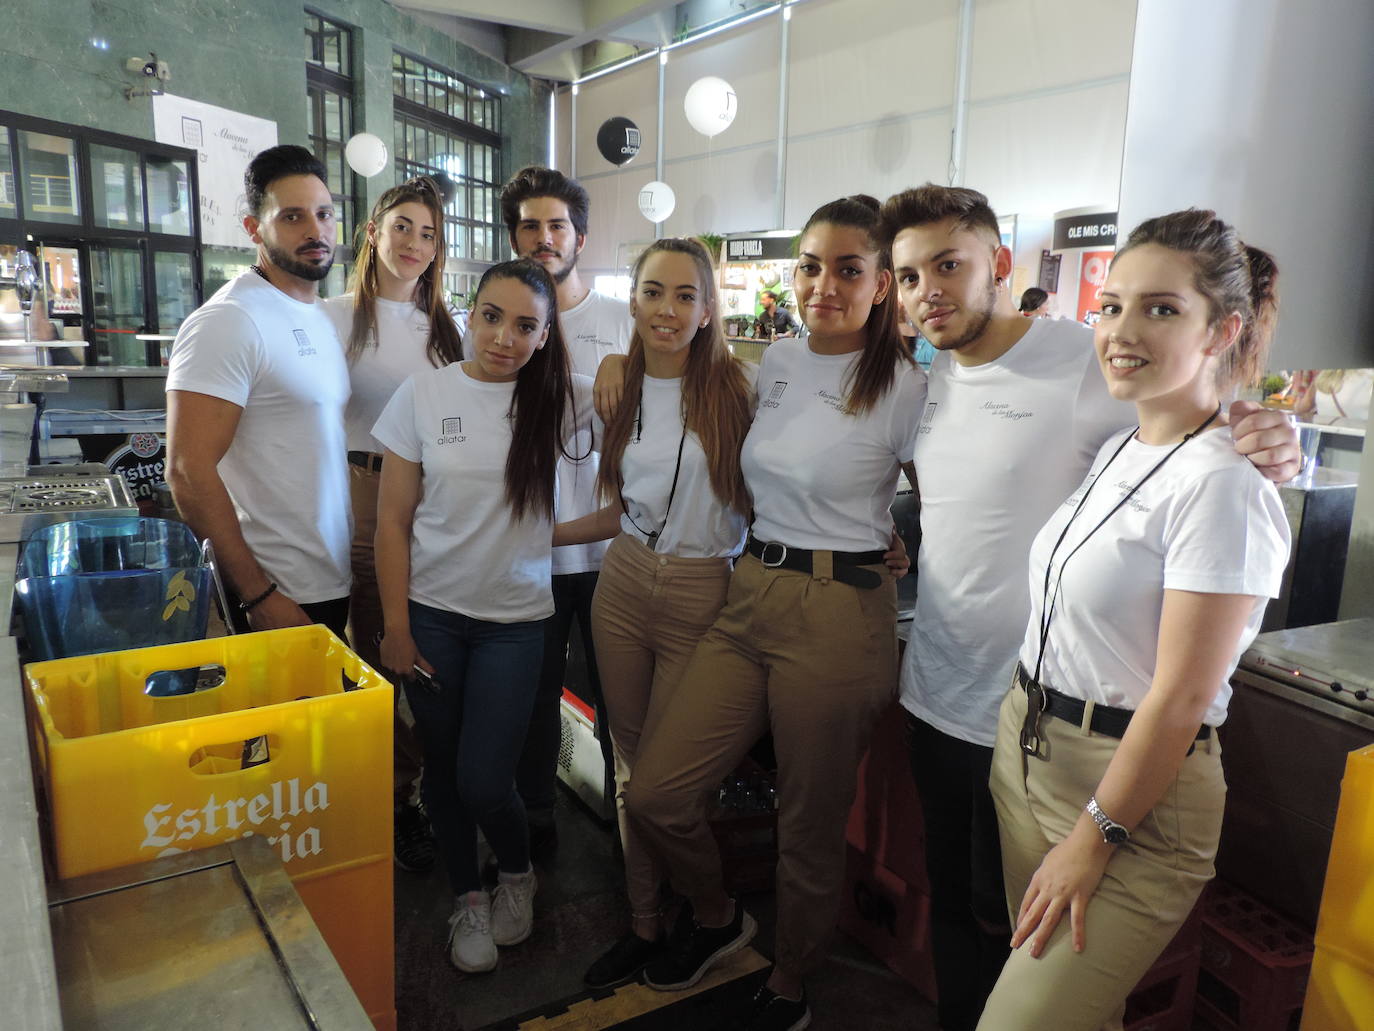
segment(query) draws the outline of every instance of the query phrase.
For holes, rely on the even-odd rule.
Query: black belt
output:
[[[358,451],[348,451],[347,456],[348,463],[377,473],[382,469],[383,456],[379,454],[369,453]]]
[[[860,567],[883,563],[885,552],[880,549],[866,552],[829,552],[832,562],[831,578],[841,583],[864,589],[872,589],[881,585],[883,578],[880,573]],[[767,568],[781,568],[809,574],[813,572],[813,551],[790,547],[781,543],[760,541],[750,533],[745,549]]]
[[[1021,736],[1021,746],[1025,753],[1044,757],[1040,748],[1039,715],[1047,714],[1078,727],[1082,726],[1086,702],[1035,682],[1021,662],[1017,663],[1012,685],[1025,691],[1028,699],[1028,709]],[[1123,737],[1134,714],[1133,710],[1095,704],[1089,724],[1090,731],[1119,739]],[[1212,726],[1202,724],[1194,740],[1201,741],[1211,737]]]

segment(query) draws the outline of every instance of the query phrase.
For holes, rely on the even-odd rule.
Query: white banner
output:
[[[253,155],[278,143],[276,122],[167,94],[153,96],[154,131],[157,142],[196,149],[199,156],[199,182],[202,243],[207,246],[247,248],[253,245],[242,229],[243,175]]]

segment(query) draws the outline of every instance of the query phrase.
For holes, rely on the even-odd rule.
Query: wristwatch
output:
[[[1130,835],[1126,827],[1112,820],[1100,807],[1095,797],[1090,798],[1085,808],[1103,835],[1104,842],[1111,845],[1120,845],[1129,841]]]

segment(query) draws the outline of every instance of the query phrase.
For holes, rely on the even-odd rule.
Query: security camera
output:
[[[155,53],[150,53],[148,59],[133,57],[126,60],[126,69],[129,73],[166,82],[170,78],[170,71],[167,62],[158,60]]]

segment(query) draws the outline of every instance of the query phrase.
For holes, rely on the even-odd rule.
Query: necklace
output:
[[[1101,481],[1108,469],[1139,430],[1139,425],[1124,439],[1083,493],[1051,550],[1046,566],[1042,596],[1042,609],[1039,639],[1039,651],[1032,680],[1038,684],[1049,635],[1050,626],[1061,589],[1064,570],[1067,564],[1098,530],[1120,509],[1187,443],[1199,435],[1219,417],[1221,409],[1219,405],[1193,432],[1187,434],[1140,478],[1066,556],[1060,565],[1053,592],[1050,591],[1050,580],[1054,559],[1067,534],[1097,483]]]
[[[266,281],[271,282],[265,271],[263,270],[261,266],[255,263],[255,264],[250,265],[250,269],[263,279]]]
[[[679,478],[687,429],[685,413],[683,413],[683,424],[672,482],[667,501],[663,523],[659,530],[648,532],[644,531],[629,513],[617,476],[617,490],[622,510],[635,528],[646,536],[649,549],[654,552],[661,534],[666,528]],[[636,443],[642,439],[643,399],[642,386],[638,406],[635,437]]]

